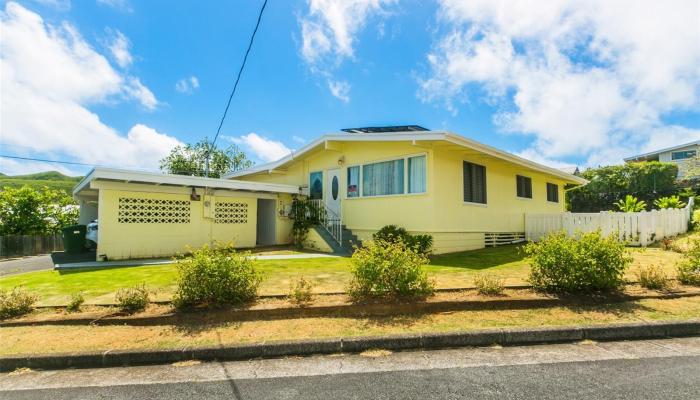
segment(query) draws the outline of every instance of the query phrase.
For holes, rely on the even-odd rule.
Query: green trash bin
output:
[[[86,225],[73,225],[62,228],[62,235],[64,246],[64,252],[67,254],[77,254],[81,253],[85,251],[86,238]]]

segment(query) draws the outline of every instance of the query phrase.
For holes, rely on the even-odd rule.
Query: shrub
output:
[[[255,270],[253,261],[247,253],[240,253],[232,250],[224,251],[220,249],[213,249],[206,245],[201,248],[194,250],[190,256],[178,261],[177,266],[179,273],[177,281],[177,287],[173,302],[177,307],[200,306],[213,306],[236,305],[252,300],[256,295],[261,279],[260,274]]]
[[[406,247],[413,248],[418,252],[422,254],[428,254],[433,244],[433,239],[431,235],[424,234],[412,235],[405,230],[407,229],[393,225],[386,225],[377,232],[373,234],[373,240],[394,243],[400,241],[406,244]]]
[[[689,242],[687,250],[683,253],[683,257],[677,266],[677,278],[681,283],[691,285],[700,285],[700,240],[694,239]]]
[[[657,265],[652,265],[648,267],[641,267],[638,273],[639,284],[643,287],[648,289],[657,290],[664,289],[668,287],[670,282],[667,276],[661,267]]]
[[[119,308],[121,311],[129,313],[135,313],[144,310],[150,302],[149,292],[144,283],[134,287],[120,289],[116,294],[115,298]]]
[[[654,205],[661,209],[682,209],[687,205],[681,201],[679,196],[668,196],[666,197],[662,197],[654,201]]]
[[[642,200],[638,200],[638,198],[631,195],[626,195],[624,200],[620,200],[615,203],[615,205],[620,211],[625,212],[640,212],[646,210],[646,202]]]
[[[700,226],[700,209],[697,209],[693,211],[692,216],[692,221],[693,227],[695,227]]]
[[[352,279],[348,289],[351,296],[355,298],[372,297],[424,297],[433,293],[434,283],[428,278],[423,266],[429,262],[427,257],[402,241],[391,242],[382,240],[373,240],[365,242],[363,247],[356,250],[351,259],[352,267]]]
[[[313,296],[312,291],[314,285],[311,281],[307,280],[302,276],[295,282],[290,282],[290,289],[288,297],[289,301],[295,304],[299,305],[303,305],[312,301]]]
[[[624,274],[632,259],[628,254],[623,243],[612,236],[602,237],[599,231],[579,235],[575,238],[571,238],[562,232],[551,234],[545,237],[540,243],[528,243],[523,250],[531,263],[531,268],[529,280],[535,289],[548,291],[565,292],[580,292],[617,289],[624,284]]]
[[[67,312],[78,312],[84,302],[84,298],[83,293],[79,292],[71,295],[71,298],[69,302],[66,307]]]
[[[479,294],[492,296],[493,295],[499,295],[503,293],[504,289],[504,280],[496,275],[492,274],[481,274],[474,278],[474,283],[476,287]]]
[[[25,290],[21,288],[14,288],[11,290],[4,290],[0,289],[0,320],[19,316],[32,312],[34,303],[37,301],[37,296],[29,293]]]

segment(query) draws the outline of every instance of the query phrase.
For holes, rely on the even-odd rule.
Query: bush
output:
[[[84,297],[80,291],[79,293],[75,293],[71,295],[71,299],[65,309],[69,312],[78,312],[84,302]]]
[[[652,265],[648,267],[642,267],[638,273],[639,284],[643,287],[648,289],[657,290],[664,289],[668,287],[670,282],[668,278],[663,270],[660,266],[656,265]]]
[[[256,296],[261,277],[254,267],[253,261],[247,253],[239,253],[230,248],[226,252],[206,245],[201,248],[194,250],[190,256],[178,261],[177,266],[179,273],[176,292],[173,301],[176,307],[237,305],[252,300]]]
[[[150,302],[149,292],[144,284],[133,287],[120,289],[116,294],[115,298],[119,308],[122,311],[130,314],[142,311],[147,307]]]
[[[288,297],[289,301],[295,304],[299,305],[303,305],[312,301],[313,296],[312,291],[314,285],[311,281],[307,280],[302,276],[295,282],[290,283],[290,289]]]
[[[700,240],[696,239],[689,242],[688,249],[683,253],[683,257],[677,266],[677,278],[681,283],[689,285],[700,285]]]
[[[535,289],[539,290],[561,292],[580,292],[619,289],[624,283],[624,274],[632,259],[628,254],[623,243],[619,242],[614,236],[602,237],[599,231],[579,235],[575,238],[570,238],[563,232],[547,235],[540,243],[530,243],[525,246],[524,250],[531,264],[529,280]]]
[[[20,288],[14,288],[11,290],[4,290],[0,289],[0,320],[19,316],[32,312],[34,303],[37,301],[37,296],[29,293],[25,290]]]
[[[504,289],[504,280],[496,275],[492,274],[482,274],[474,278],[474,283],[476,287],[479,294],[491,296],[495,295],[499,295],[503,293]]]
[[[428,278],[423,266],[429,262],[427,257],[402,241],[393,242],[380,240],[372,240],[367,242],[353,253],[351,260],[352,266],[352,279],[348,289],[351,296],[355,298],[372,297],[424,297],[433,293],[434,283]]]
[[[686,205],[680,198],[679,196],[665,196],[667,197],[662,197],[654,201],[654,205],[660,209],[683,209]]]
[[[423,234],[425,235],[412,235],[405,230],[407,229],[394,225],[386,225],[377,232],[373,234],[373,240],[394,243],[400,241],[406,244],[406,247],[413,248],[418,252],[422,254],[428,254],[433,245],[433,239],[431,235]]]

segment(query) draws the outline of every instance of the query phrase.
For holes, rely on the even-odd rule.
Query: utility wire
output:
[[[42,159],[40,158],[24,157],[8,155],[4,154],[0,154],[0,157],[3,158],[15,159],[27,161],[32,161],[62,164],[92,167],[115,168],[120,168],[118,167],[112,167],[104,165],[92,164],[69,161],[59,160]],[[185,173],[196,173],[207,172],[202,169],[177,169],[176,170],[172,170],[168,173],[180,174]],[[164,172],[155,168],[149,169],[144,167],[143,171],[153,171]]]
[[[208,149],[206,159],[207,161],[206,172],[208,176],[208,163],[211,150],[215,145],[226,117],[228,111],[233,97],[235,93],[240,80],[248,57],[261,21],[262,16],[268,0],[264,0],[259,13],[255,27],[253,31],[241,65],[238,72],[233,88],[231,92],[226,106],[210,148]]]

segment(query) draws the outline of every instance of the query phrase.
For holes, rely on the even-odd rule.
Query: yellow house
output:
[[[434,239],[434,253],[443,253],[474,249],[523,239],[525,213],[564,212],[564,186],[585,184],[586,180],[563,171],[542,165],[446,131],[430,131],[418,126],[394,127],[345,129],[342,133],[325,135],[299,150],[277,161],[227,175],[230,179],[299,186],[326,209],[332,220],[325,224],[332,237],[347,248],[348,244],[343,237],[364,240],[385,225],[392,224],[404,227],[410,232],[431,234]],[[319,234],[310,237],[317,247],[324,247]]]
[[[346,251],[353,239],[365,240],[384,225],[399,225],[414,233],[426,233],[433,236],[435,254],[480,248],[524,239],[524,213],[564,212],[564,186],[586,184],[584,179],[522,158],[449,132],[429,131],[417,126],[398,127],[348,129],[341,133],[325,135],[299,150],[277,161],[227,175],[219,179],[97,168],[82,180],[72,192],[81,205],[81,224],[98,218],[99,228],[97,247],[97,259],[119,259],[169,256],[212,241],[233,242],[238,248],[289,243],[292,223],[288,215],[293,195],[307,195],[326,210],[324,224],[309,234],[309,246],[323,250]]]
[[[262,183],[102,168],[95,168],[75,187],[73,194],[80,204],[80,223],[86,224],[97,218],[99,225],[97,248],[97,259],[102,260],[165,257],[184,252],[190,247],[197,247],[215,242],[232,243],[236,246],[246,248],[287,243],[292,222],[285,215],[294,195],[299,195],[299,187],[285,184]]]

